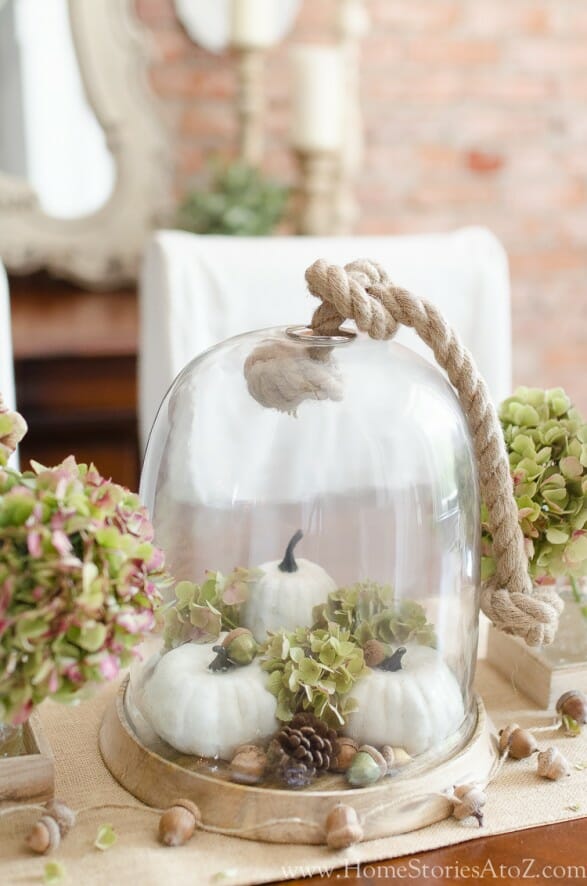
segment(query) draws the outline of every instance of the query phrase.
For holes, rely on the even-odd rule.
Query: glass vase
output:
[[[22,726],[17,726],[10,724],[0,722],[0,759],[8,757],[19,756],[25,753],[25,748],[24,743]]]
[[[571,581],[567,579],[559,579],[557,585],[560,595],[564,602],[564,608],[561,614],[558,631],[554,642],[549,646],[542,649],[541,654],[548,662],[555,666],[562,666],[587,661],[587,578]]]

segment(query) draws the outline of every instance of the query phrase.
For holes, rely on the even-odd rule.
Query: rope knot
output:
[[[357,260],[342,268],[335,265],[329,265],[325,260],[317,260],[306,272],[306,279],[310,293],[323,302],[316,310],[312,319],[311,326],[318,334],[329,335],[336,333],[343,322],[347,319],[352,319],[360,330],[377,339],[388,339],[394,336],[397,331],[399,323],[389,305],[383,306],[381,299],[382,295],[389,288],[389,280],[384,270],[377,263],[367,260]]]

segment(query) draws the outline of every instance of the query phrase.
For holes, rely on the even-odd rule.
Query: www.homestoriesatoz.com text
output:
[[[327,877],[342,881],[353,878],[399,880],[441,880],[455,882],[493,879],[497,881],[512,882],[531,880],[543,882],[548,881],[568,883],[574,881],[583,882],[587,881],[587,865],[577,864],[545,864],[536,858],[524,858],[514,864],[503,864],[488,857],[483,863],[471,864],[462,864],[458,862],[445,865],[427,863],[420,859],[416,858],[394,864],[349,862],[343,867],[324,867],[298,865],[284,866],[281,871],[284,878]]]

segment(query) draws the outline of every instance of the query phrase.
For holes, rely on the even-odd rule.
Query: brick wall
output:
[[[358,191],[362,210],[359,233],[393,233],[445,230],[470,223],[487,225],[501,238],[509,253],[512,275],[516,382],[547,386],[562,385],[587,413],[587,3],[582,0],[366,0],[374,27],[365,42],[362,76],[367,149],[364,173]],[[210,55],[192,44],[175,18],[172,0],[136,0],[140,15],[152,33],[158,56],[150,74],[175,140],[178,195],[190,180],[201,175],[205,157],[212,152],[231,150],[236,133],[232,109],[235,85],[230,58]],[[288,126],[287,53],[282,45],[270,59],[267,170],[290,180],[296,168],[286,150]],[[290,41],[328,38],[336,0],[307,0]]]

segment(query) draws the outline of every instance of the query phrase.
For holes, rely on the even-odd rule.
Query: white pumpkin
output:
[[[295,546],[302,537],[302,532],[298,530],[288,544],[283,560],[267,562],[258,567],[261,575],[255,582],[250,585],[249,598],[243,606],[241,620],[242,624],[250,630],[258,642],[264,642],[268,631],[276,631],[281,628],[291,631],[300,626],[309,626],[313,623],[312,611],[314,606],[326,602],[329,593],[337,589],[336,583],[321,566],[305,559],[295,559],[293,551]]]
[[[141,708],[144,716],[159,736],[180,752],[230,760],[238,745],[256,741],[273,733],[278,725],[275,718],[276,699],[266,688],[266,675],[257,660],[244,667],[235,667],[223,672],[210,670],[209,665],[216,655],[212,649],[216,642],[211,644],[186,643],[162,655],[142,689]]]
[[[412,756],[423,753],[458,730],[464,718],[464,708],[461,690],[453,673],[435,649],[425,646],[407,643],[407,650],[402,660],[402,669],[392,672],[375,668],[353,687],[352,695],[358,703],[358,709],[348,717],[345,733],[359,743],[379,747],[386,745],[403,748]]]

